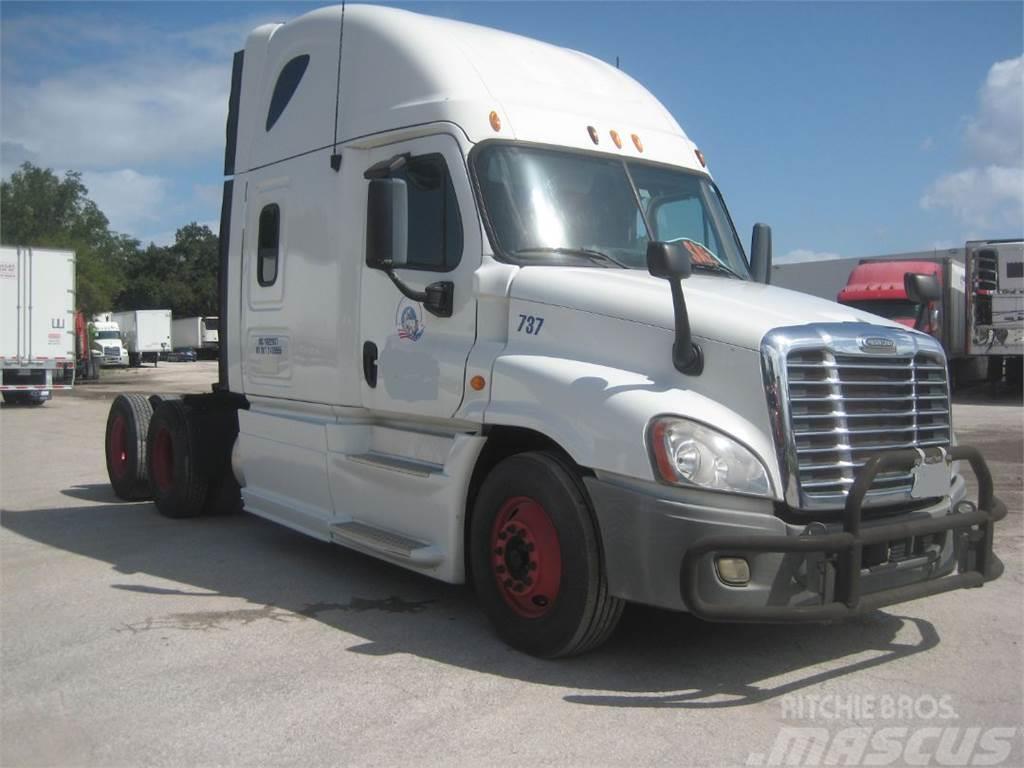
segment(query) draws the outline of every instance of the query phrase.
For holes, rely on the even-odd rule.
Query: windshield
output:
[[[873,300],[843,301],[845,305],[892,320],[913,320],[918,313],[921,306],[908,300],[894,299],[880,299]]]
[[[646,250],[649,240],[682,242],[690,253],[694,268],[746,277],[749,273],[742,251],[718,191],[707,176],[683,170],[608,157],[537,148],[496,144],[482,148],[475,164],[484,208],[500,252],[522,263],[577,264],[646,270]]]
[[[202,320],[203,330],[208,331],[219,331],[219,322],[218,318],[214,317],[207,317]]]
[[[120,336],[119,331],[109,330],[104,331],[97,331],[95,338],[99,340],[119,340]]]

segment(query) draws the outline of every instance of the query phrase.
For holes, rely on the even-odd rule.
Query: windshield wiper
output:
[[[524,248],[513,252],[513,255],[525,255],[533,253],[540,254],[546,253],[582,256],[591,259],[592,261],[615,265],[624,269],[629,269],[629,266],[621,261],[605,253],[593,249],[581,248],[559,247],[540,247],[536,248]]]
[[[691,269],[727,274],[738,279],[745,280],[742,276],[721,262],[712,263],[694,262]]]

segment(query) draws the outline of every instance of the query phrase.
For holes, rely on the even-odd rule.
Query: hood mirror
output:
[[[681,243],[675,242],[671,243],[667,242],[652,241],[648,243],[646,258],[648,270],[652,276],[664,279],[688,279],[692,273],[692,266],[689,253]]]
[[[667,280],[670,286],[673,304],[675,338],[672,351],[673,366],[682,373],[695,376],[703,371],[703,356],[699,346],[693,343],[685,300],[682,289],[681,280],[689,278],[693,272],[689,253],[681,243],[652,241],[648,245],[646,254],[648,270],[652,276]]]

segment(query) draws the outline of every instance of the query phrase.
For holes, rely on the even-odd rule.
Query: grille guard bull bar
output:
[[[962,588],[979,587],[1001,575],[1004,567],[992,550],[994,523],[1006,517],[1006,505],[994,496],[992,476],[980,451],[969,446],[957,446],[943,452],[945,461],[966,460],[972,468],[979,486],[978,505],[972,511],[876,526],[861,531],[863,501],[878,473],[914,467],[924,456],[914,448],[882,453],[868,461],[852,486],[843,511],[843,531],[824,535],[778,536],[717,536],[701,539],[685,552],[680,571],[680,591],[690,612],[702,619],[717,621],[757,622],[817,622],[851,617],[888,605]],[[699,592],[700,569],[706,556],[713,552],[728,555],[739,553],[815,553],[836,555],[833,600],[814,605],[739,606],[714,604],[702,598]],[[958,573],[861,595],[861,564],[864,545],[954,530]]]

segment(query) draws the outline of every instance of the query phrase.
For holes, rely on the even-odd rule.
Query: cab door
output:
[[[474,273],[481,260],[481,234],[463,153],[455,138],[445,133],[381,147],[367,153],[366,167],[408,152],[409,159],[392,177],[405,180],[408,197],[407,264],[394,273],[411,290],[422,292],[431,282],[448,281],[453,284],[453,310],[450,317],[435,317],[419,302],[406,298],[384,271],[363,266],[361,298],[361,343],[364,373],[362,389],[364,407],[404,415],[446,418],[453,416],[463,400],[466,361],[476,335],[476,301],[473,288]],[[368,182],[364,182],[363,205],[365,211]]]

